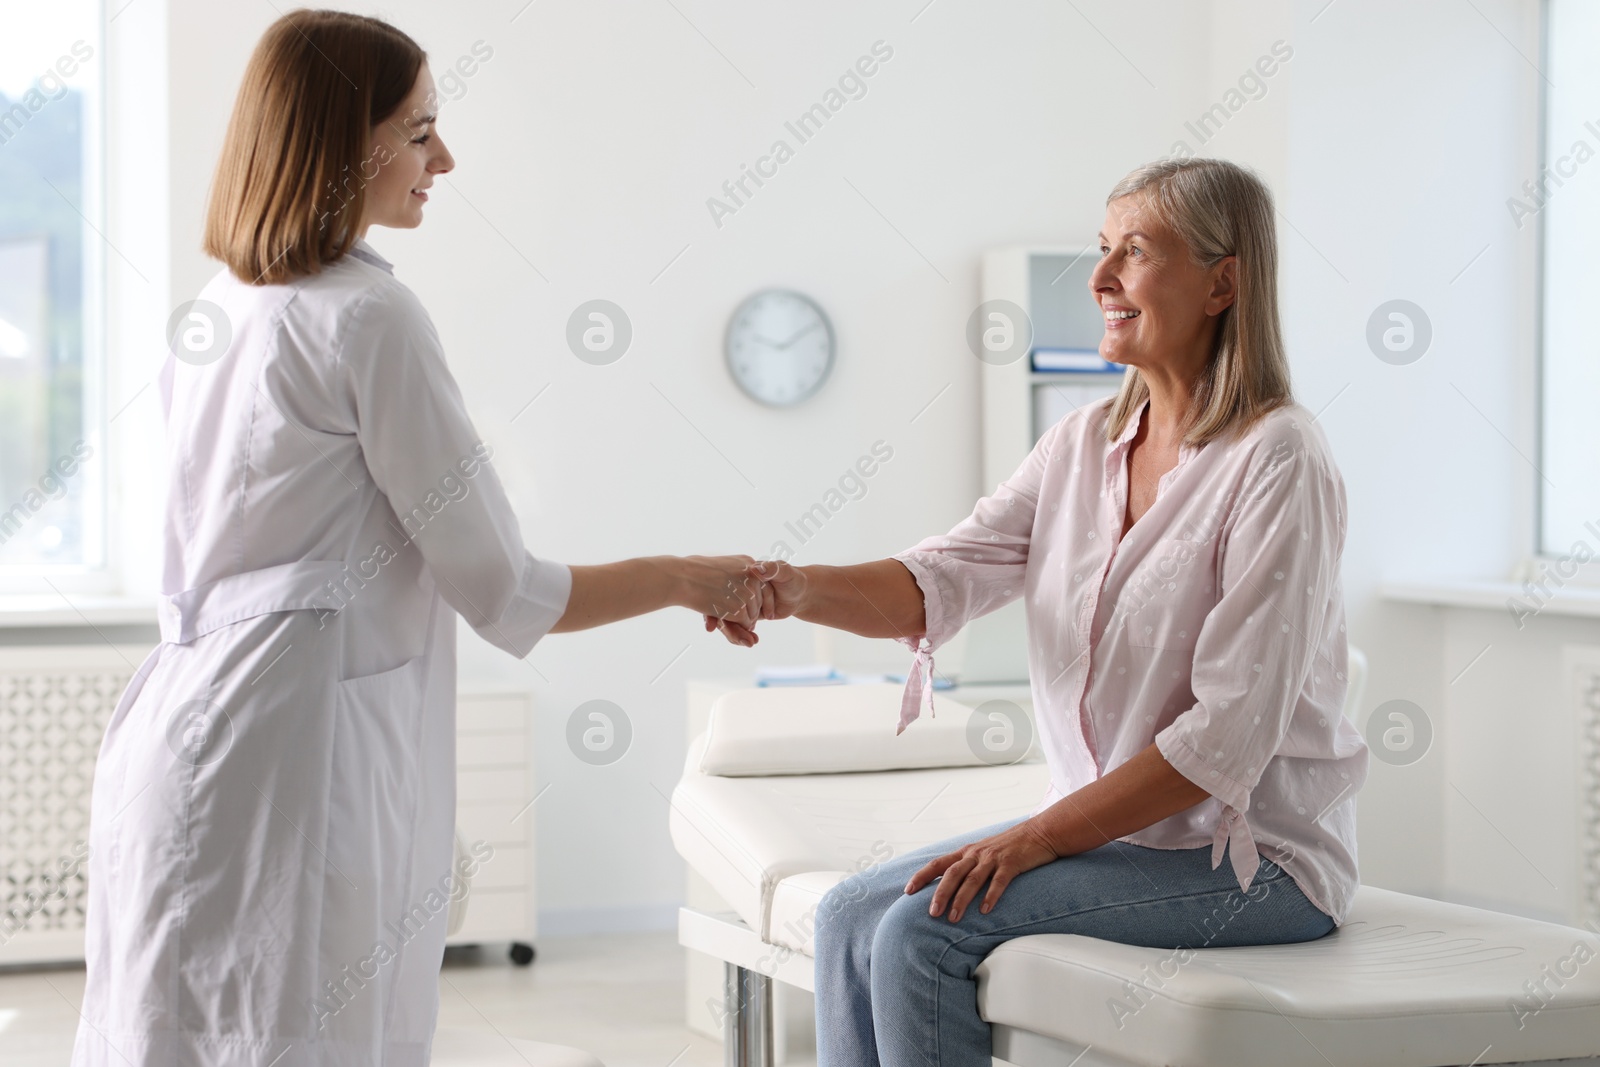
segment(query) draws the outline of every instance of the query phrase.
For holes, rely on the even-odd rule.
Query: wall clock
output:
[[[835,339],[831,322],[818,304],[805,295],[791,290],[770,289],[756,292],[742,302],[730,317],[725,340],[725,353],[731,375],[743,391],[758,402],[773,406],[789,406],[805,400],[817,391],[830,373],[835,353]]]

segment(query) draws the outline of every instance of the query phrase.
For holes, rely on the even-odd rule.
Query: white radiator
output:
[[[1567,646],[1562,649],[1563,673],[1569,684],[1569,704],[1575,721],[1576,851],[1576,874],[1569,920],[1576,924],[1600,923],[1600,648],[1589,646]]]
[[[108,719],[149,647],[87,646],[0,647],[0,964],[82,961],[87,878],[89,801],[95,762]],[[530,703],[526,694],[459,695],[458,814],[461,835],[479,861],[467,902],[465,924],[450,940],[452,944],[507,940],[526,946],[536,933],[533,860],[534,828]]]
[[[82,959],[83,949],[89,798],[95,760],[108,717],[149,648],[100,646],[0,647],[0,880],[0,964]]]

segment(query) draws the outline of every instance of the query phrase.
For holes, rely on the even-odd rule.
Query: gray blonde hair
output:
[[[1229,161],[1205,158],[1159,160],[1137,168],[1120,181],[1107,196],[1107,203],[1137,194],[1154,215],[1186,242],[1192,263],[1207,270],[1227,256],[1237,256],[1237,293],[1233,304],[1221,313],[1213,353],[1196,386],[1184,442],[1196,447],[1221,436],[1243,431],[1270,412],[1293,401],[1278,311],[1276,230],[1271,192],[1253,171]],[[1149,395],[1149,388],[1137,368],[1128,368],[1123,385],[1110,408],[1106,431],[1108,440],[1115,440]]]

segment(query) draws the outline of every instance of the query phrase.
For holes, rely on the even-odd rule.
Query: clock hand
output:
[[[801,337],[815,329],[821,325],[821,321],[815,320],[784,342],[777,346],[779,350],[785,350],[793,344]]]

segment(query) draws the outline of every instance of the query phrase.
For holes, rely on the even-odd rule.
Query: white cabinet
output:
[[[531,702],[527,694],[462,694],[458,696],[457,727],[457,831],[479,863],[470,888],[464,924],[448,940],[449,944],[511,941],[515,946],[530,948],[536,934],[534,841],[536,791],[531,752]],[[522,963],[531,959],[531,953],[513,949],[513,958]]]

